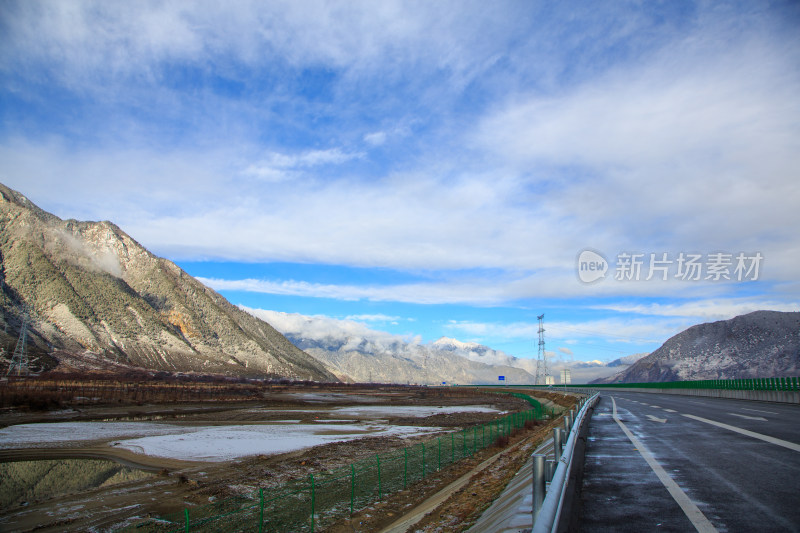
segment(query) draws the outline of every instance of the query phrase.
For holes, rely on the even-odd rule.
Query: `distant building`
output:
[[[545,378],[545,385],[552,385],[555,383],[554,378],[554,376],[550,375],[546,375]]]
[[[566,384],[571,384],[571,373],[570,369],[565,369],[561,370],[561,384],[567,385]]]

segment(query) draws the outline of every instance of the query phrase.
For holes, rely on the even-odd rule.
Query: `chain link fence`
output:
[[[529,402],[532,409],[510,414],[486,424],[466,428],[386,454],[379,454],[331,471],[309,475],[307,479],[296,480],[276,488],[260,489],[249,496],[237,496],[156,518],[150,518],[119,531],[156,532],[196,532],[227,531],[250,532],[312,532],[320,528],[382,499],[387,495],[407,488],[437,471],[466,458],[495,443],[498,438],[509,435],[528,421],[541,420],[545,415],[540,403],[526,394],[512,394]]]

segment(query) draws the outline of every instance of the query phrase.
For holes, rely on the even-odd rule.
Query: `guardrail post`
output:
[[[533,470],[533,506],[532,511],[534,523],[542,506],[545,496],[545,460],[546,456],[541,454],[532,454]]]
[[[545,463],[545,477],[546,481],[551,481],[553,477],[555,470],[555,461],[551,459],[547,459]]]
[[[554,459],[556,462],[560,459],[561,453],[561,428],[553,428],[553,445]]]
[[[571,428],[572,421],[571,420],[571,415],[565,415],[564,418],[564,429],[567,434],[568,434]]]

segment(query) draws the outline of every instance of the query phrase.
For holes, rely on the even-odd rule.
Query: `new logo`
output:
[[[581,281],[585,283],[591,283],[599,280],[605,278],[607,272],[609,267],[608,262],[602,254],[590,249],[585,249],[578,255],[576,267],[578,276]]]

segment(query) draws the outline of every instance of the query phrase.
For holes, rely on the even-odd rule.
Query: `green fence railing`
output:
[[[123,531],[163,532],[198,531],[303,532],[318,529],[384,498],[388,494],[405,489],[443,468],[473,455],[478,451],[494,444],[499,437],[509,435],[514,429],[523,428],[526,422],[542,419],[542,406],[528,395],[513,393],[518,397],[527,400],[535,408],[510,414],[485,424],[468,427],[433,439],[384,454],[379,454],[330,471],[311,474],[307,477],[276,487],[259,489],[250,495],[229,498],[127,526]]]
[[[665,382],[626,383],[569,385],[569,387],[606,388],[649,388],[672,389],[708,389],[733,390],[780,391],[800,391],[800,377],[782,377],[780,378],[754,378],[746,379],[677,381]]]

